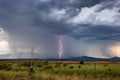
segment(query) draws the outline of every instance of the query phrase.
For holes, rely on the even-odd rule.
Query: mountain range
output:
[[[61,59],[53,58],[42,59],[38,58],[34,58],[34,60],[49,60],[56,61],[54,60],[59,61],[120,61],[120,57],[116,57],[106,58],[99,58],[86,56],[78,56],[80,57],[76,57],[64,58]],[[0,55],[0,60],[16,60],[14,59],[21,60],[29,60],[32,58],[20,57],[14,58],[16,57],[11,57],[10,54],[6,54],[4,55]]]
[[[116,57],[108,58],[98,58],[85,56],[80,56],[82,57],[74,57],[68,58],[68,60],[79,61],[81,60],[86,61],[120,61],[120,57]]]

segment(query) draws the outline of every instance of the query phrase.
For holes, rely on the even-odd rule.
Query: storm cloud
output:
[[[76,56],[76,54],[82,55],[86,55],[91,54],[96,52],[91,52],[90,49],[85,49],[85,47],[89,45],[93,46],[92,50],[95,48],[94,46],[98,46],[98,51],[101,56],[110,56],[113,54],[109,54],[109,51],[107,51],[108,46],[112,45],[119,42],[120,38],[119,39],[120,33],[120,5],[120,1],[118,0],[67,0],[0,0],[0,23],[3,29],[7,30],[6,31],[9,35],[12,47],[16,47],[28,48],[28,52],[32,47],[37,47],[41,49],[37,52],[42,54],[42,58],[54,57],[58,56],[57,51],[57,42],[56,35],[66,35],[65,39],[66,43],[65,42],[64,46],[69,45],[71,45],[71,47],[66,47],[66,51],[65,57],[70,57],[67,55],[71,54],[72,56]],[[102,46],[106,46],[106,50],[102,50]],[[75,48],[82,46],[80,50]],[[104,43],[108,42],[110,44],[103,44],[104,41]],[[77,41],[80,45],[78,47]],[[55,54],[52,57],[51,54]],[[50,46],[53,45],[52,47]]]

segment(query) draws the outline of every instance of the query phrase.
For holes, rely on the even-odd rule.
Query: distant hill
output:
[[[82,61],[80,60],[87,61],[120,61],[120,57],[104,58],[98,58],[85,56],[81,56],[79,57],[73,57],[60,59],[54,58],[46,59],[34,58],[34,60],[42,60],[55,61]],[[7,54],[3,55],[0,55],[0,60],[30,60],[29,56],[30,58],[30,55],[28,55],[28,57],[21,56],[19,59],[19,57],[15,57],[15,55],[13,54]],[[26,56],[26,55],[25,54],[25,56]]]
[[[98,58],[85,56],[80,56],[82,57],[72,57],[67,59],[67,60],[78,61],[82,61],[80,60],[87,61],[120,61],[120,57],[116,57],[108,58]]]
[[[120,61],[120,57],[114,57],[109,59],[112,61]]]
[[[67,59],[69,60],[81,61],[79,60],[87,61],[102,61],[104,59],[102,58],[98,58],[85,56],[80,56],[82,57],[73,57]]]

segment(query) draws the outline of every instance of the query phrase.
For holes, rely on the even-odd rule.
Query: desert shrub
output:
[[[84,64],[84,61],[80,61],[80,64]]]
[[[30,62],[25,62],[20,65],[28,67],[31,65]]]
[[[79,68],[81,68],[80,64],[78,67]]]
[[[8,71],[12,69],[12,66],[8,64],[0,64],[0,69],[3,70],[8,70]]]
[[[64,67],[68,66],[66,65],[68,64],[63,64]]]
[[[12,67],[7,67],[6,71],[7,70],[8,71],[12,70]]]
[[[49,65],[45,68],[50,69],[52,69],[52,67],[53,66]]]
[[[68,67],[71,69],[72,69],[75,67],[73,66]]]
[[[45,69],[50,69],[54,68],[50,65],[48,65],[43,68]]]
[[[60,67],[59,64],[57,64],[53,67],[57,68]]]
[[[29,70],[29,74],[35,73],[34,72],[34,67],[32,66],[30,66]]]
[[[37,67],[42,67],[42,64],[38,64]]]

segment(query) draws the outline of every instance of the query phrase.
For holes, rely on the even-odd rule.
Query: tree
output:
[[[80,60],[80,64],[84,64],[84,63],[83,59],[81,62]]]

